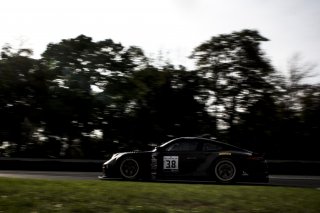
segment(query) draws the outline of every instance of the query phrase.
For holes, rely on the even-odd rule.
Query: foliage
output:
[[[235,125],[240,124],[242,114],[248,113],[248,109],[254,105],[260,100],[274,91],[272,75],[275,71],[263,54],[260,48],[260,43],[267,40],[256,31],[248,30],[244,30],[239,32],[235,32],[231,34],[212,37],[209,41],[205,42],[196,48],[193,53],[192,58],[196,59],[196,63],[198,67],[199,75],[203,78],[207,79],[208,99],[210,103],[213,114],[220,124],[221,128],[228,128],[231,142],[233,140]]]
[[[40,59],[32,59],[32,50],[24,49],[14,51],[9,45],[2,48],[0,66],[0,156],[72,158],[93,158],[100,159],[114,152],[138,149],[151,149],[150,145],[159,144],[174,137],[207,135],[224,141],[267,154],[271,158],[287,158],[320,159],[317,153],[309,150],[317,150],[318,143],[315,139],[320,125],[318,121],[320,107],[319,85],[309,85],[302,82],[304,77],[310,77],[312,66],[299,66],[298,62],[292,64],[289,81],[277,73],[261,49],[261,43],[268,40],[254,30],[244,30],[237,32],[215,36],[195,48],[191,56],[196,62],[197,66],[196,70],[186,70],[184,66],[175,67],[169,64],[154,67],[139,47],[126,47],[110,39],[95,41],[84,35],[50,44]],[[307,140],[307,147],[301,147],[301,141]]]

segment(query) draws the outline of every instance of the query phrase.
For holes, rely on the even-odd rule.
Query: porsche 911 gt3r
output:
[[[171,140],[161,145],[150,151],[128,152],[114,154],[110,159],[103,164],[103,178],[121,177],[128,180],[145,179],[193,179],[198,180],[209,179],[213,179],[221,183],[229,183],[237,181],[247,181],[268,182],[268,174],[266,161],[262,156],[244,149],[217,141],[204,138],[190,137],[184,137]]]

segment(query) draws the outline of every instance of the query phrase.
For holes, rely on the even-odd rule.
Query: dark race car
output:
[[[144,151],[117,153],[113,155],[110,159],[103,164],[103,174],[102,179],[106,178],[121,177],[128,180],[147,179],[176,179],[215,180],[221,183],[229,183],[237,181],[245,181],[268,182],[268,174],[266,161],[262,156],[247,150],[243,149],[227,144],[204,138],[188,137],[184,137],[171,140],[161,145],[150,151]]]

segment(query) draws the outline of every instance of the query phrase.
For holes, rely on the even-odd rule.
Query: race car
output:
[[[228,144],[205,138],[191,137],[181,137],[169,141],[155,148],[151,151],[143,151],[116,153],[107,161],[103,165],[103,174],[100,179],[120,177],[127,180],[149,179],[154,180],[175,179],[214,180],[221,183],[232,183],[238,181],[268,182],[268,174],[267,163],[263,156],[247,150]]]

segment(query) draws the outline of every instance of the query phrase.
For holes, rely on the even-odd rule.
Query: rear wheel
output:
[[[215,176],[217,181],[221,183],[229,183],[234,182],[236,177],[237,171],[235,164],[230,160],[228,159],[221,159],[215,164],[214,171]]]
[[[127,158],[123,160],[120,165],[120,172],[121,176],[125,179],[132,180],[138,179],[139,173],[140,168],[138,163],[135,159],[131,158]]]

